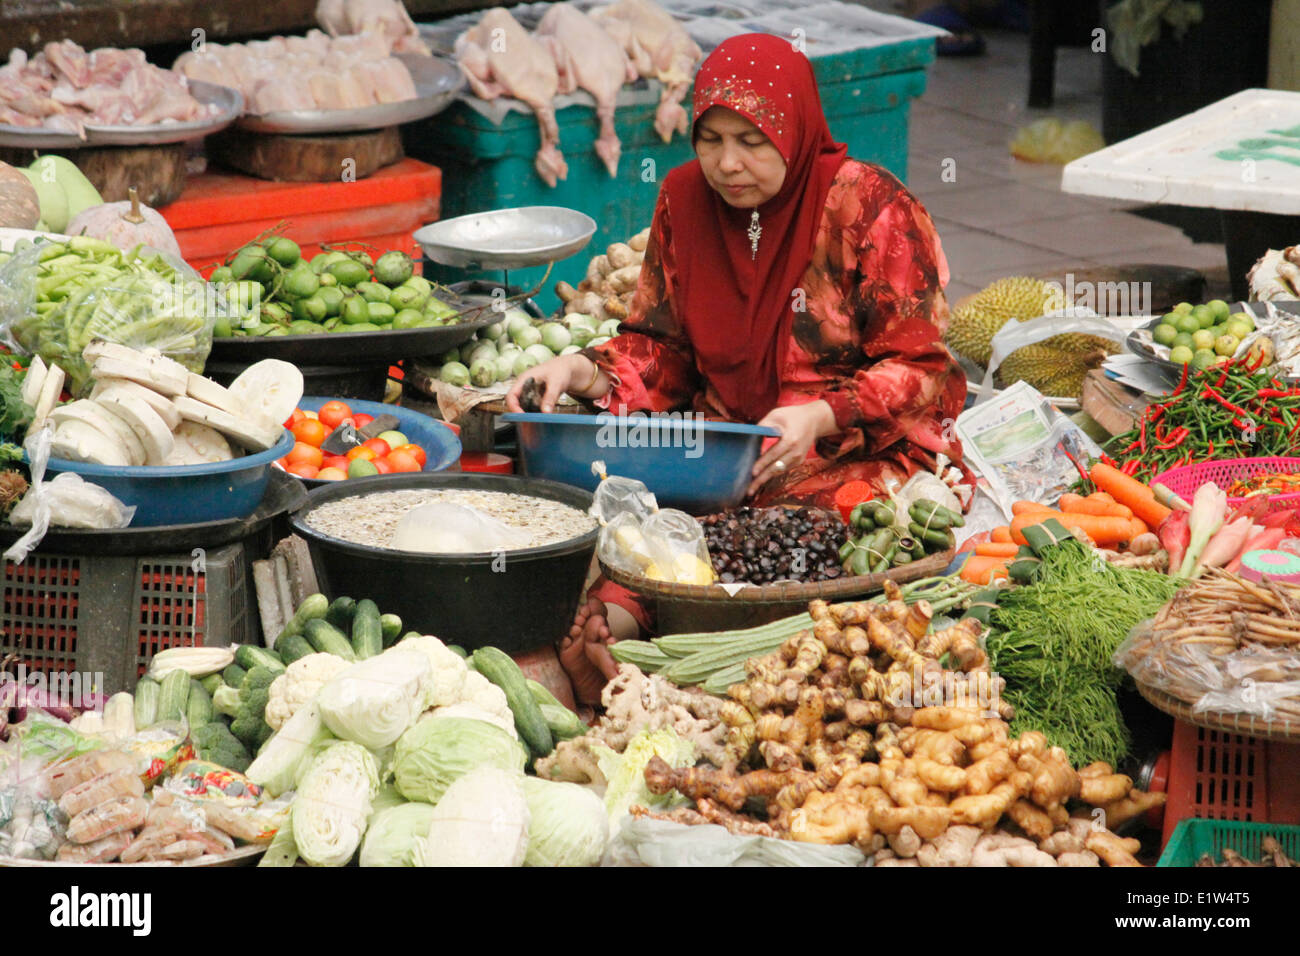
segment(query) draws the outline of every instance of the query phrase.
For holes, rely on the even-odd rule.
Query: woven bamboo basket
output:
[[[1142,696],[1157,709],[1187,723],[1219,731],[1288,743],[1300,743],[1300,721],[1284,719],[1268,720],[1258,716],[1244,713],[1231,714],[1208,712],[1194,713],[1193,704],[1137,680],[1137,689]]]

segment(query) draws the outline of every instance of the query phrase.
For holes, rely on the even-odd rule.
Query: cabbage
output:
[[[392,783],[386,783],[381,786],[377,794],[372,801],[371,820],[368,826],[373,825],[374,816],[381,812],[407,803],[406,799],[400,794]]]
[[[431,681],[431,667],[426,657],[403,652],[399,654],[385,653],[360,662],[325,683],[316,697],[324,724],[338,737],[356,742],[371,750],[377,750],[393,743],[418,717]]]
[[[384,654],[419,653],[425,657],[431,669],[432,680],[423,704],[424,708],[454,704],[461,699],[461,691],[469,671],[466,661],[450,649],[436,637],[427,635],[405,638],[388,650]]]
[[[427,803],[411,802],[389,807],[372,815],[360,853],[359,864],[364,867],[395,867],[414,866],[417,847],[427,839],[435,808]]]
[[[360,745],[352,742],[339,741],[329,745],[315,757],[300,781],[291,812],[291,824],[296,845],[303,860],[314,866],[342,866],[348,863],[360,844],[371,809],[371,802],[380,789],[375,758]]]
[[[555,782],[529,777],[524,779],[524,790],[529,810],[528,845],[524,865],[529,867],[592,866],[599,864],[609,838],[609,821],[602,801],[592,790],[575,783]]]
[[[673,768],[692,767],[696,760],[694,743],[679,737],[670,727],[654,731],[644,730],[633,736],[622,754],[605,747],[592,747],[598,766],[608,783],[605,795],[605,805],[611,822],[619,824],[631,806],[638,805],[653,809],[661,809],[688,801],[675,791],[662,795],[652,794],[645,783],[644,770],[652,757],[659,756]]]
[[[416,866],[476,867],[521,867],[526,856],[529,837],[529,809],[525,796],[522,772],[494,767],[480,767],[462,776],[448,787],[444,796],[435,806],[426,841],[416,847]],[[446,721],[430,721],[436,725]]]
[[[521,745],[499,727],[481,720],[453,717],[439,719],[423,718],[397,740],[394,766],[396,787],[408,799],[437,804],[454,781],[476,768],[491,767],[521,772],[526,764],[526,756]]]
[[[313,702],[300,708],[268,741],[246,772],[248,779],[264,788],[273,798],[293,789],[300,772],[313,753],[318,744],[332,737],[322,721],[318,705]]]
[[[428,714],[427,719],[465,718],[481,720],[499,727],[511,735],[513,739],[518,740],[518,735],[513,718],[490,712],[472,703],[463,702],[436,708]]]

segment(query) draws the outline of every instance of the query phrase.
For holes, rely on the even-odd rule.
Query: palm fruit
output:
[[[983,366],[988,364],[991,354],[991,342],[995,334],[1011,319],[1023,321],[1039,317],[1052,307],[1059,307],[1065,303],[1054,301],[1060,297],[1060,287],[1031,277],[1009,277],[996,281],[978,293],[968,302],[954,310],[945,337],[947,343],[953,350]]]

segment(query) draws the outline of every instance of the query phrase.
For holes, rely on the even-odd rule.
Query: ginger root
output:
[[[974,847],[970,865],[977,867],[1054,867],[1058,865],[1056,859],[1036,847],[1030,840],[999,832],[983,835]]]
[[[1094,853],[1110,867],[1139,867],[1143,865],[1133,855],[1140,850],[1140,841],[1133,839],[1122,839],[1108,829],[1093,830],[1090,826],[1090,831],[1085,843],[1086,849]]]
[[[955,825],[924,845],[917,851],[917,859],[923,867],[970,867],[974,846],[984,833],[978,827]]]

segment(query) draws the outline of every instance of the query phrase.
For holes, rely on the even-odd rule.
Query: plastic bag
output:
[[[482,553],[528,547],[531,539],[527,532],[512,527],[472,507],[452,503],[436,502],[415,507],[402,516],[393,536],[390,546],[397,550],[427,553]]]
[[[113,258],[110,254],[77,282],[62,286],[44,285],[59,276],[42,274],[43,257],[49,262],[49,242],[16,253],[0,270],[0,332],[8,346],[41,356],[47,363],[57,363],[68,375],[70,391],[78,395],[90,382],[89,367],[81,353],[95,337],[139,349],[155,348],[195,373],[202,373],[211,345],[217,316],[228,313],[225,300],[189,264],[145,247]]]
[[[592,470],[601,480],[593,496],[593,503],[588,512],[602,523],[611,523],[618,516],[625,514],[632,515],[638,522],[644,520],[658,510],[657,499],[641,481],[617,476],[611,477],[606,474],[604,461],[597,461],[592,463]]]
[[[1064,123],[1055,118],[1049,117],[1034,122],[1019,129],[1010,144],[1011,153],[1018,159],[1039,163],[1066,164],[1074,160],[1104,148],[1106,144],[1100,133],[1088,122],[1081,120]]]
[[[589,512],[603,524],[597,546],[598,558],[607,565],[630,575],[643,576],[659,581],[701,585],[713,584],[715,578],[702,528],[696,520],[686,513],[672,509],[658,510],[656,499],[641,481],[605,475],[604,462],[593,462],[593,472],[602,477]]]
[[[816,867],[865,865],[866,857],[853,846],[805,843],[759,836],[733,834],[718,825],[689,825],[645,817],[627,819],[611,840],[601,866],[695,867],[762,866]]]

